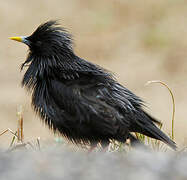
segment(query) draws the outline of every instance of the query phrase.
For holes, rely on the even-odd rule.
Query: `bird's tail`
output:
[[[136,132],[143,134],[152,138],[154,138],[161,141],[165,143],[173,149],[176,150],[177,148],[176,143],[172,140],[156,126],[154,123],[161,124],[160,122],[156,120],[145,112],[141,113],[141,118],[139,115],[137,122],[136,120],[136,125],[137,129]]]

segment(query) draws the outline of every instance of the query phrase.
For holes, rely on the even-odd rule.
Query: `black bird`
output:
[[[11,37],[11,39],[25,43],[29,48],[29,53],[27,59],[21,66],[21,70],[26,66],[28,66],[22,81],[22,86],[31,92],[32,96],[32,105],[35,111],[45,122],[55,132],[59,132],[74,143],[79,144],[89,144],[92,148],[99,143],[104,147],[109,145],[110,140],[116,140],[120,142],[124,142],[128,139],[134,142],[138,141],[132,133],[137,132],[162,141],[175,150],[177,145],[154,124],[161,124],[155,119],[143,110],[143,101],[130,91],[117,82],[111,73],[99,66],[85,60],[77,56],[74,51],[72,45],[72,36],[55,21],[48,21],[37,28],[31,36]]]

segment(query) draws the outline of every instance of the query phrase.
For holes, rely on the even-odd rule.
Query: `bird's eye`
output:
[[[42,44],[42,42],[40,41],[36,41],[36,45],[39,46],[43,45]]]

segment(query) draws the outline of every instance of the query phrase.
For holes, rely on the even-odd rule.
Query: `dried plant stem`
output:
[[[24,117],[20,116],[18,122],[18,130],[17,128],[18,136],[18,142],[23,142],[23,118]]]
[[[166,87],[168,90],[172,98],[173,109],[172,114],[172,133],[171,137],[173,141],[174,139],[174,125],[175,111],[175,101],[173,93],[167,84],[159,80],[152,80],[154,81],[149,81],[145,84],[148,85],[154,83],[159,83]]]
[[[23,113],[22,106],[20,106],[18,113],[17,111],[18,118],[19,116],[18,123],[17,133],[18,135],[18,142],[23,142]]]
[[[17,113],[18,117],[18,121],[17,130],[15,133],[9,128],[8,128],[2,132],[0,133],[0,137],[1,136],[6,133],[9,132],[14,135],[12,139],[9,147],[8,152],[16,150],[21,148],[25,148],[27,149],[26,145],[27,146],[28,145],[34,150],[35,150],[35,146],[29,141],[28,142],[24,142],[23,127],[23,117],[22,108],[20,105],[19,111]],[[37,144],[39,151],[41,148],[40,143],[40,139],[38,136],[37,140]],[[15,142],[15,139],[17,139],[17,142]]]

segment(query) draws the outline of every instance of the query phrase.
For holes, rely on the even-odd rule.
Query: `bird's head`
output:
[[[67,58],[73,54],[72,43],[72,38],[70,34],[63,28],[58,26],[60,25],[55,21],[49,21],[45,23],[40,25],[30,36],[10,37],[10,39],[20,42],[24,43],[29,46],[29,50],[30,50],[29,56],[33,56],[29,60],[29,61],[34,60],[33,57],[36,59],[45,60],[46,58],[50,59],[54,59],[54,57],[56,57],[60,59],[64,59],[63,56]]]

